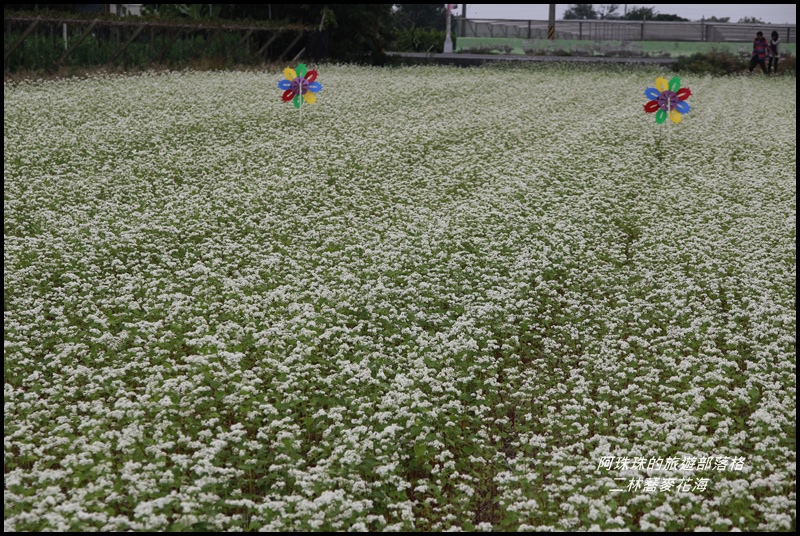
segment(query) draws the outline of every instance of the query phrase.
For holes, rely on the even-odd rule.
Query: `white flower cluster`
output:
[[[693,109],[680,125],[657,125],[642,109],[645,89],[662,73],[649,68],[555,66],[409,67],[392,69],[315,65],[324,88],[316,104],[297,110],[280,101],[277,72],[175,72],[5,84],[4,94],[4,530],[9,531],[261,530],[265,531],[788,530],[795,524],[796,432],[796,97],[795,78],[687,78]],[[695,471],[692,477],[709,479],[706,491],[610,491],[623,480],[676,477],[644,468],[597,469],[601,458],[701,458],[709,456],[745,458],[741,471]]]

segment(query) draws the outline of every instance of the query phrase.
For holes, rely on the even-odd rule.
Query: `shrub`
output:
[[[443,47],[445,39],[445,32],[428,28],[406,28],[397,31],[390,46],[391,50],[402,52],[426,52],[439,53],[443,52]],[[455,37],[451,37],[454,46],[455,48]]]
[[[538,48],[540,49],[525,48],[524,51],[526,55],[553,56],[572,56],[574,52],[561,48],[552,49]]]
[[[731,52],[713,49],[704,53],[697,53],[687,56],[678,58],[673,66],[677,72],[685,72],[699,74],[726,75],[740,73],[747,68],[747,62]]]
[[[790,54],[781,57],[778,64],[778,74],[788,74],[796,76],[796,57]]]

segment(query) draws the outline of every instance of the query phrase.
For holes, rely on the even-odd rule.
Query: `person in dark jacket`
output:
[[[748,69],[751,74],[758,64],[761,68],[763,73],[767,74],[766,60],[769,44],[764,37],[763,32],[758,31],[753,43],[753,51]]]

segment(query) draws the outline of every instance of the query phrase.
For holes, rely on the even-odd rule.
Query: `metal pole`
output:
[[[445,32],[444,53],[453,53],[453,46],[451,38],[451,4],[446,4],[446,25]]]

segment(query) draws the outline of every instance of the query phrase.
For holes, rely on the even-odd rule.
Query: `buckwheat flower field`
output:
[[[281,100],[280,69],[255,72],[164,72],[4,84],[4,530],[10,531],[430,531],[795,530],[796,523],[796,78],[681,76],[692,108],[679,124],[659,124],[643,110],[645,89],[667,74],[653,67],[506,66],[378,68],[315,64],[322,87],[315,104],[297,109]]]

